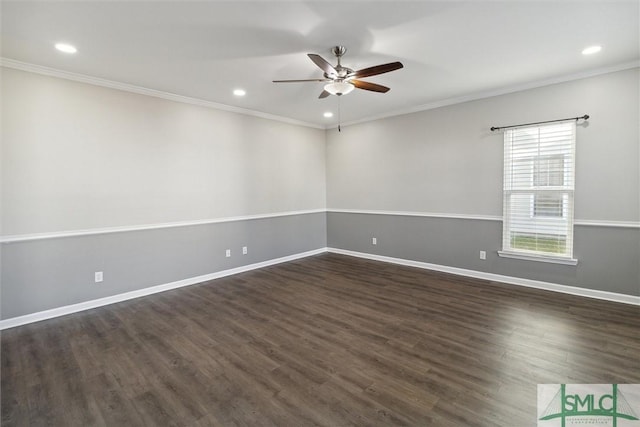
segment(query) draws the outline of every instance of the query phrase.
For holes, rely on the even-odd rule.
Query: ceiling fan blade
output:
[[[324,82],[331,81],[331,79],[299,79],[297,80],[274,80],[271,82],[278,83],[290,83],[309,82]]]
[[[393,71],[399,69],[403,68],[403,64],[399,62],[392,62],[394,63],[389,63],[375,66],[356,71],[354,74],[354,77],[359,78],[367,77],[381,74]]]
[[[352,79],[348,81],[357,88],[377,92],[384,93],[388,92],[391,88],[377,84],[359,80]]]
[[[319,99],[325,98],[329,96],[331,94],[327,91],[325,90],[324,89],[320,95],[319,94]]]
[[[320,68],[328,75],[336,75],[338,74],[335,68],[328,62],[323,58],[320,56],[316,54],[308,54],[308,57]]]

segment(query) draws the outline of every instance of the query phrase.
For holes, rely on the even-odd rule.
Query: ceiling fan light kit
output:
[[[339,96],[347,94],[351,92],[355,87],[354,85],[345,81],[336,81],[338,82],[329,83],[324,86],[324,90],[330,94]]]

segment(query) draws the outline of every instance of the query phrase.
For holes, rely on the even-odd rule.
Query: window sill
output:
[[[551,263],[567,265],[577,265],[578,261],[577,259],[537,255],[518,253],[502,251],[498,251],[498,255],[501,257],[532,261]]]

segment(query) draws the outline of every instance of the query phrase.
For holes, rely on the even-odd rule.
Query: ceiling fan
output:
[[[318,82],[328,82],[319,96],[319,98],[325,98],[331,95],[341,96],[350,92],[355,88],[376,92],[385,93],[391,89],[385,86],[360,80],[360,78],[373,76],[393,71],[404,67],[401,62],[394,62],[375,66],[355,71],[352,69],[341,65],[341,57],[345,54],[347,49],[343,46],[336,46],[332,48],[332,53],[337,57],[337,65],[333,66],[318,54],[308,54],[309,58],[324,72],[324,78],[320,79],[286,80],[273,80],[274,83]]]

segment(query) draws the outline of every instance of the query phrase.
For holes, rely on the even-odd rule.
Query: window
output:
[[[534,166],[533,175],[534,187],[560,187],[564,186],[564,159],[562,155],[554,155],[550,156],[539,156],[532,160]],[[537,217],[554,217],[563,218],[563,204],[564,198],[562,194],[536,194],[534,198],[533,215]]]
[[[558,194],[540,194],[535,196],[533,210],[533,216],[538,217],[550,217],[563,218],[563,196]]]
[[[499,255],[521,258],[545,260],[573,264],[577,263],[573,258],[573,216],[575,137],[575,122],[506,130],[504,137],[503,248]]]
[[[533,159],[534,169],[534,186],[564,186],[564,155],[550,155],[548,156],[538,156]]]

